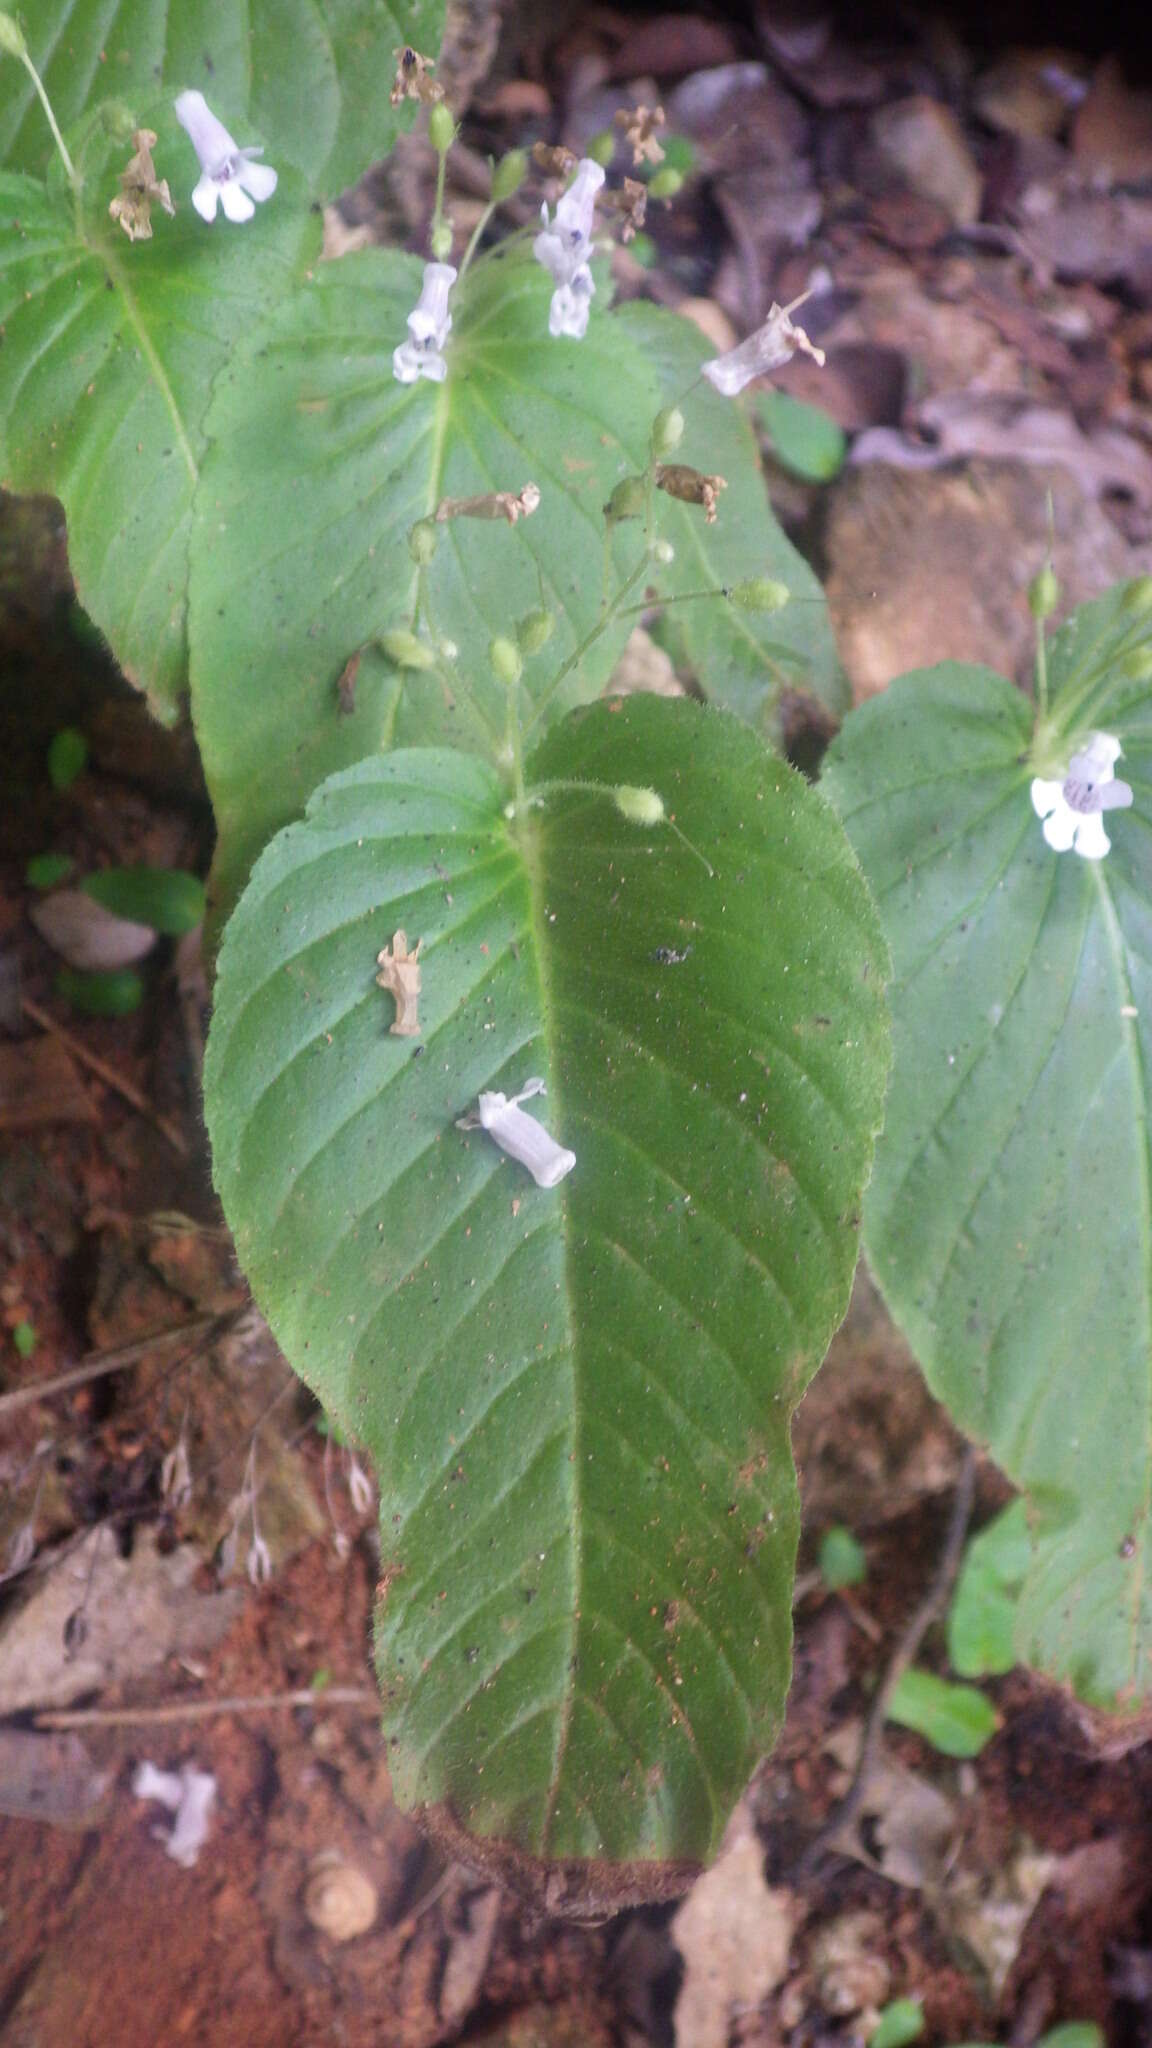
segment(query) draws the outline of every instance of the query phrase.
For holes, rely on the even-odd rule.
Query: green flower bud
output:
[[[433,147],[441,154],[446,153],[455,139],[456,125],[450,110],[444,102],[437,102],[430,110],[428,124],[428,137]]]
[[[430,237],[430,246],[432,255],[435,260],[441,262],[447,261],[451,254],[453,238],[451,226],[443,221],[434,228]]]
[[[651,179],[648,186],[649,194],[654,200],[667,200],[676,196],[682,188],[684,181],[682,173],[666,164]]]
[[[631,476],[623,479],[616,485],[604,510],[606,518],[611,522],[644,516],[647,503],[647,488],[645,478],[638,476]]]
[[[1122,602],[1124,611],[1141,614],[1152,609],[1152,576],[1145,575],[1136,578],[1129,583]]]
[[[758,612],[775,612],[781,610],[789,603],[791,594],[787,586],[776,580],[764,578],[754,578],[737,583],[728,590],[728,600],[740,608]]]
[[[514,641],[506,636],[496,636],[489,644],[489,660],[493,671],[498,680],[508,688],[518,683],[522,673],[523,661],[520,649]]]
[[[673,544],[664,538],[657,538],[652,542],[650,552],[653,559],[660,564],[667,566],[675,560],[675,551]]]
[[[497,162],[493,171],[491,186],[491,197],[494,202],[501,203],[513,196],[522,184],[528,168],[528,158],[526,152],[520,149],[513,149]]]
[[[615,805],[622,816],[630,822],[645,825],[654,825],[664,820],[665,807],[659,795],[653,789],[621,784],[613,793]]]
[[[542,650],[552,635],[555,624],[554,614],[546,610],[536,610],[520,620],[517,627],[517,639],[520,650],[525,657],[530,657]]]
[[[584,154],[606,170],[612,164],[616,147],[616,138],[612,130],[608,129],[596,134],[587,145]]]
[[[1057,606],[1060,593],[1059,584],[1051,564],[1047,563],[1028,586],[1027,599],[1029,609],[1034,619],[1041,621],[1049,616]]]
[[[398,629],[383,634],[380,638],[380,646],[387,657],[397,668],[416,671],[428,670],[435,665],[435,655],[432,649],[409,631]]]
[[[8,14],[0,12],[0,52],[22,59],[27,53],[27,45],[23,34],[14,18]]]
[[[678,408],[672,407],[663,410],[656,415],[651,432],[651,446],[653,455],[658,459],[662,459],[673,452],[679,445],[683,436],[685,423],[683,415]]]
[[[106,133],[117,143],[125,145],[131,142],[134,132],[141,126],[137,116],[125,102],[117,100],[103,102],[99,112],[99,120]]]
[[[1152,677],[1152,647],[1143,647],[1132,650],[1121,659],[1117,665],[1118,673],[1127,680],[1141,682]]]
[[[434,521],[428,518],[424,518],[415,523],[408,533],[408,548],[413,561],[421,567],[426,567],[433,561],[439,542],[439,530]]]

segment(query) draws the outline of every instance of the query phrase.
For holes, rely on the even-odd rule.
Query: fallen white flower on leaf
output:
[[[556,286],[550,305],[549,330],[553,337],[583,338],[587,330],[590,301],[596,290],[589,265],[596,196],[605,181],[604,169],[589,157],[579,161],[573,181],[557,202],[551,221],[546,203],[541,210],[544,226],[533,242],[533,255],[550,272]]]
[[[208,1835],[210,1819],[216,1796],[217,1782],[214,1776],[185,1763],[178,1774],[162,1771],[150,1762],[143,1762],[133,1777],[132,1791],[138,1799],[158,1801],[174,1815],[173,1827],[168,1831],[161,1828],[153,1830],[155,1838],[163,1842],[168,1855],[186,1868],[193,1868]]]
[[[520,1108],[520,1103],[546,1092],[544,1080],[533,1076],[518,1094],[509,1099],[499,1091],[480,1092],[477,1111],[457,1120],[457,1127],[466,1130],[482,1128],[503,1151],[528,1169],[538,1186],[552,1189],[572,1170],[576,1162],[575,1154],[557,1143],[535,1117]]]
[[[253,217],[256,202],[264,202],[274,194],[278,180],[275,169],[253,160],[263,155],[262,147],[240,148],[208,106],[203,94],[195,89],[181,93],[175,101],[175,114],[192,141],[203,173],[192,194],[193,206],[208,224],[214,221],[219,203],[228,221],[243,223]]]
[[[1130,807],[1134,799],[1130,785],[1115,776],[1115,763],[1122,753],[1120,741],[1108,734],[1094,731],[1085,747],[1071,757],[1066,776],[1061,780],[1034,778],[1031,785],[1031,803],[1043,822],[1044,839],[1057,853],[1073,849],[1083,858],[1097,860],[1107,855],[1112,845],[1101,820],[1103,811]]]
[[[806,332],[791,320],[790,315],[803,300],[798,299],[785,308],[774,302],[763,325],[732,350],[703,364],[702,373],[723,396],[736,396],[751,381],[783,365],[798,351],[809,355],[822,367],[825,361],[825,353],[811,342]]]
[[[416,306],[406,319],[410,337],[393,351],[393,375],[401,383],[413,383],[422,377],[442,383],[448,372],[442,350],[453,323],[448,307],[449,294],[457,276],[456,268],[440,261],[425,264],[420,296]]]

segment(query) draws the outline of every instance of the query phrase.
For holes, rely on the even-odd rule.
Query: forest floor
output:
[[[851,1824],[802,1860],[851,1778],[871,1702],[946,1545],[965,1454],[866,1280],[794,1427],[804,1506],[794,1685],[782,1741],[748,1791],[719,1862],[682,1905],[634,1909],[592,1926],[546,1920],[429,1846],[391,1804],[370,1661],[375,1502],[352,1453],[332,1440],[247,1300],[212,1193],[197,1091],[207,997],[194,940],[161,943],[140,1010],[119,1019],[78,1018],[52,992],[58,960],[32,923],[27,862],[51,848],[86,871],[115,861],[207,870],[212,825],[190,737],[153,726],[74,606],[56,508],[0,504],[0,1815],[0,2035],[15,2048],[320,2048],[427,2048],[456,2039],[537,2048],[864,2043],[890,1999],[922,2001],[926,2043],[1033,2043],[1059,2021],[1097,2021],[1116,2048],[1152,2042],[1152,1749],[1109,1731],[1023,1671],[989,1682],[1001,1727],[975,1761],[956,1762],[890,1727]],[[1025,678],[1032,631],[1023,594],[1050,546],[1068,605],[1152,565],[1152,95],[1101,50],[977,49],[939,19],[850,42],[823,16],[773,28],[774,9],[664,17],[606,7],[508,11],[500,43],[479,3],[444,73],[467,115],[454,210],[460,230],[478,214],[487,155],[542,136],[581,148],[624,105],[661,103],[695,158],[676,205],[649,207],[650,246],[617,255],[617,289],[682,308],[723,347],[806,289],[805,325],[829,363],[792,362],[779,384],[831,412],[848,435],[848,462],[830,483],[803,482],[764,452],[777,512],[824,579],[857,701],[903,670],[952,656]],[[339,238],[418,239],[428,209],[427,156],[411,142],[346,203]],[[216,1788],[203,1844],[186,1866],[165,1851],[171,1816],[132,1789],[141,1764],[210,1774]],[[848,1525],[867,1554],[863,1584],[831,1593],[813,1567],[822,1531]],[[48,742],[65,725],[85,732],[89,766],[64,792],[46,774]],[[649,686],[677,687],[663,655],[641,635],[629,664]],[[1008,1498],[994,1469],[977,1465],[974,1524]],[[920,1658],[946,1668],[936,1626]]]

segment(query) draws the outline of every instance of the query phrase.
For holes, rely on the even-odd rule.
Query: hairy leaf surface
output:
[[[377,1638],[393,1783],[403,1804],[444,1808],[458,1825],[535,1857],[672,1862],[710,1854],[755,1759],[773,1740],[787,1688],[797,1505],[788,1419],[843,1310],[854,1262],[857,1212],[886,1077],[885,954],[868,896],[837,821],[818,796],[734,720],[694,705],[643,698],[579,711],[544,743],[529,771],[541,800],[508,820],[505,788],[482,760],[446,750],[402,749],[331,778],[261,857],[223,944],[205,1087],[217,1182],[242,1260],[288,1358],[377,1460],[384,1572]],[[577,1158],[557,1189],[541,1189],[482,1132],[456,1126],[484,1089],[516,1093],[535,1075],[549,1088],[530,1108]],[[421,1041],[392,1035],[393,1001],[374,984],[375,956],[399,928],[422,941]],[[571,786],[653,784],[698,852],[671,830],[626,822],[606,788]]]
[[[78,210],[62,177],[43,185],[28,177],[0,173],[0,475],[9,489],[60,497],[68,520],[70,562],[81,600],[160,717],[174,716],[187,676],[185,620],[191,503],[204,451],[203,420],[213,379],[234,346],[271,300],[285,291],[307,253],[314,253],[319,233],[288,178],[281,187],[285,203],[264,206],[242,231],[207,227],[186,203],[173,220],[157,213],[154,241],[130,244],[106,212],[131,146],[91,170],[84,206]],[[168,110],[160,110],[154,124],[170,144],[180,133]]]
[[[488,666],[489,640],[543,605],[558,619],[552,639],[525,667],[520,710],[529,738],[603,688],[634,621],[621,616],[557,682],[558,671],[596,625],[602,592],[643,561],[643,522],[621,523],[607,564],[602,508],[618,480],[645,468],[650,425],[664,398],[654,335],[683,383],[692,381],[701,346],[683,322],[659,311],[594,314],[584,341],[553,341],[546,331],[551,280],[539,265],[513,255],[475,265],[454,300],[448,381],[404,386],[392,377],[392,354],[420,288],[420,263],[394,252],[367,251],[319,269],[305,289],[238,348],[218,386],[193,553],[193,709],[221,835],[217,893],[227,906],[270,833],[295,815],[324,776],[384,746],[449,743],[495,758],[505,743],[505,700]],[[771,519],[752,436],[738,414],[708,393],[694,447],[710,463],[713,445],[730,480],[715,527],[705,529],[702,512],[659,498],[659,521],[678,549],[661,589],[693,589],[771,570],[814,597],[818,587]],[[692,619],[689,645],[706,683],[755,720],[798,645],[782,622],[730,617],[722,599],[678,608]],[[406,534],[444,500],[519,489],[528,481],[540,487],[540,510],[515,524],[464,517],[445,523],[418,618],[426,639],[451,641],[457,656],[426,672],[399,671],[379,649],[380,634],[412,623],[419,592]],[[821,601],[798,608],[794,633],[817,649],[819,677],[827,677],[830,647]],[[352,709],[336,686],[359,653]],[[650,566],[634,590],[638,602],[656,573]]]
[[[256,139],[269,144],[269,162],[296,164],[320,196],[333,197],[389,149],[400,126],[409,126],[411,106],[397,111],[389,103],[397,45],[413,43],[425,55],[436,55],[443,26],[443,0],[37,0],[21,12],[30,54],[40,71],[62,128],[72,128],[102,100],[115,98],[134,113],[162,87],[171,94],[198,87],[242,146]],[[43,177],[53,158],[53,143],[31,81],[22,64],[0,60],[0,162]],[[184,137],[171,162],[188,165],[187,188],[167,162],[159,167],[177,196],[186,197],[197,175],[191,144]],[[241,132],[249,121],[258,134]]]
[[[1030,801],[1030,703],[992,672],[950,664],[904,678],[851,717],[833,748],[828,784],[875,890],[894,952],[894,1079],[864,1225],[872,1266],[936,1393],[1027,1493],[1032,1554],[1016,1614],[1016,1654],[1101,1703],[1129,1703],[1146,1694],[1152,1669],[1152,1611],[1147,1574],[1152,1463],[1152,1265],[1148,1096],[1152,1059],[1152,704],[1146,679],[1152,636],[1151,586],[1131,585],[1081,612],[1053,642],[1051,727],[1066,734],[1065,756],[1084,719],[1122,737],[1136,807],[1106,816],[1113,851],[1098,864],[1048,849]]]

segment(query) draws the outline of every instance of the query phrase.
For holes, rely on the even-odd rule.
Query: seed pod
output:
[[[456,132],[456,126],[450,110],[445,103],[439,102],[430,109],[428,127],[429,140],[438,153],[443,154],[452,146]]]
[[[431,519],[425,518],[415,523],[408,534],[408,548],[413,561],[421,567],[427,567],[432,562],[437,549],[439,537],[436,525]]]
[[[434,229],[430,237],[431,253],[437,262],[446,262],[451,253],[453,238],[451,226],[443,220]]]
[[[408,630],[398,629],[380,635],[380,646],[387,657],[397,668],[422,672],[435,666],[435,655],[432,649]]]
[[[1049,562],[1028,585],[1027,602],[1033,618],[1039,621],[1045,619],[1054,611],[1059,600],[1059,583]]]
[[[494,167],[491,185],[491,199],[497,203],[502,203],[512,197],[521,186],[528,170],[528,157],[524,150],[514,149],[501,158]]]
[[[6,13],[0,13],[0,52],[22,59],[26,55],[27,45],[23,34],[14,18]]]
[[[773,579],[755,578],[737,583],[728,590],[729,601],[740,608],[758,612],[775,612],[784,608],[790,600],[791,593],[786,585]]]
[[[620,785],[613,792],[614,802],[621,815],[629,822],[646,825],[659,824],[665,818],[665,808],[660,795],[650,788],[627,785]]]
[[[611,522],[640,517],[645,514],[647,495],[645,480],[639,476],[631,476],[623,479],[616,485],[604,510],[605,517]]]
[[[656,172],[650,181],[648,189],[652,200],[668,200],[676,196],[682,188],[684,181],[682,173],[668,165]]]
[[[683,414],[678,408],[672,407],[660,411],[654,419],[651,435],[652,454],[659,459],[671,454],[679,445],[683,436],[685,424]]]

